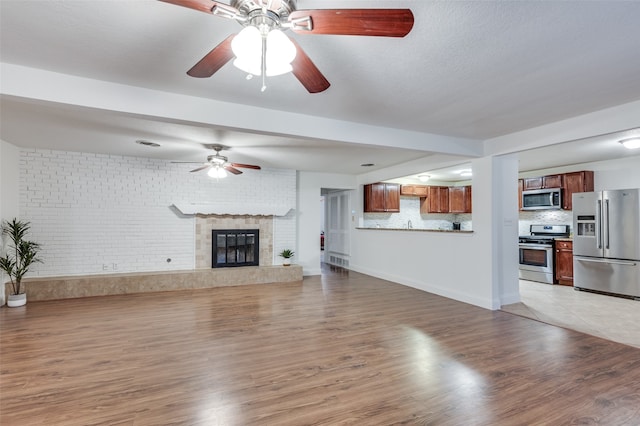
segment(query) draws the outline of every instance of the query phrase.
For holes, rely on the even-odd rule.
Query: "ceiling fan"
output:
[[[246,27],[238,34],[232,34],[215,47],[186,73],[193,77],[210,77],[235,56],[234,65],[249,73],[248,78],[254,75],[261,75],[263,80],[262,90],[266,89],[265,76],[276,75],[291,71],[304,87],[311,93],[323,92],[331,85],[298,44],[280,31],[289,29],[298,34],[319,34],[403,37],[411,31],[415,19],[410,9],[328,9],[296,10],[296,0],[232,0],[230,5],[211,0],[159,0],[169,3],[234,20]],[[251,44],[251,49],[259,58],[258,64],[249,64],[238,52],[242,50],[249,33],[258,34],[261,40],[257,45]],[[285,71],[275,71],[275,59],[271,60],[271,51],[277,51],[276,45],[288,50]]]
[[[205,145],[208,149],[213,149],[216,153],[207,157],[207,161],[205,163],[191,162],[172,162],[174,163],[201,164],[201,166],[189,171],[193,173],[204,170],[209,170],[208,174],[212,177],[219,177],[217,178],[225,177],[227,172],[237,175],[244,173],[237,168],[244,168],[257,170],[261,170],[261,166],[238,163],[229,163],[227,157],[220,154],[221,151],[229,148],[219,144]]]

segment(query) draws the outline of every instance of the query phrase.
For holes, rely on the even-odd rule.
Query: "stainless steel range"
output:
[[[570,236],[570,225],[530,225],[530,235],[519,236],[519,275],[520,279],[540,282],[554,284],[554,242],[555,238],[566,237]]]

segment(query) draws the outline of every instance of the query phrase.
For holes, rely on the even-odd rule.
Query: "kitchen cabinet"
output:
[[[531,190],[553,188],[562,188],[563,175],[559,174],[551,175],[539,177],[525,178],[523,180],[523,190]]]
[[[379,212],[396,213],[400,211],[400,184],[384,183],[375,183],[364,186],[364,213]]]
[[[412,196],[427,197],[428,195],[428,186],[424,185],[401,185],[400,190],[400,195]]]
[[[590,192],[594,191],[594,175],[593,171],[581,171],[577,172],[567,173],[563,175],[563,198],[562,202],[564,210],[572,210],[572,197],[573,193],[586,192]]]
[[[471,198],[472,186],[457,186],[455,187],[449,187],[449,213],[471,213]]]
[[[449,213],[449,187],[435,186],[428,186],[428,194],[427,198],[421,198],[420,209],[420,213]]]
[[[521,212],[522,208],[522,195],[524,183],[524,181],[523,179],[519,179],[518,182],[518,208]]]
[[[557,283],[561,285],[573,286],[573,241],[555,241],[555,278]]]

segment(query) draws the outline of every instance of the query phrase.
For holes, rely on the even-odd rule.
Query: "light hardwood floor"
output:
[[[275,284],[29,303],[24,308],[0,308],[0,425],[378,425],[401,424],[446,425],[640,425],[640,349],[502,312],[486,310],[357,273],[334,269],[319,277],[306,278],[303,284]]]

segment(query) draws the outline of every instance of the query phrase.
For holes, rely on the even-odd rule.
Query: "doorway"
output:
[[[347,268],[349,267],[350,253],[350,248],[351,244],[350,240],[351,194],[354,192],[350,190],[342,190],[322,189],[321,193],[323,197],[321,217],[325,219],[321,227],[321,254],[322,262],[332,265]]]

